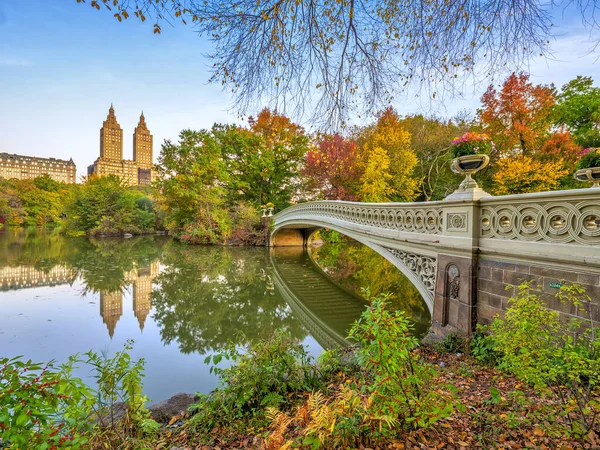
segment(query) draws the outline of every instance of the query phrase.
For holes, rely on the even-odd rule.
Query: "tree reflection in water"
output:
[[[240,248],[211,246],[186,246],[164,236],[149,236],[126,239],[108,238],[104,239],[66,238],[58,234],[6,230],[0,240],[0,272],[14,276],[16,267],[24,277],[46,280],[49,285],[71,283],[78,278],[83,286],[82,294],[99,293],[99,312],[111,338],[123,313],[123,295],[126,290],[131,294],[133,311],[142,330],[149,316],[158,326],[163,344],[176,343],[181,353],[220,351],[231,341],[241,345],[248,341],[268,337],[275,329],[282,329],[301,340],[311,334],[324,347],[342,343],[352,322],[358,318],[366,303],[357,297],[363,287],[370,287],[372,294],[390,292],[393,305],[405,311],[415,321],[417,334],[422,335],[429,325],[429,313],[417,290],[396,268],[377,253],[359,244],[348,243],[330,244],[311,250],[311,258],[301,249]],[[3,290],[33,287],[27,280],[11,284],[3,279]]]

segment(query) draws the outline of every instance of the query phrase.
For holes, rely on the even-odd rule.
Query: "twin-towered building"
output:
[[[140,117],[139,122],[134,131],[133,138],[133,160],[123,159],[123,131],[116,118],[112,103],[108,115],[100,131],[100,156],[93,164],[88,167],[88,176],[93,174],[99,176],[116,175],[129,185],[149,185],[154,178],[153,161],[153,138],[146,124],[143,112]]]
[[[112,103],[108,115],[100,131],[100,156],[87,170],[88,175],[116,175],[129,185],[150,185],[155,175],[153,168],[153,138],[146,124],[143,111],[133,134],[133,160],[123,159],[123,131],[117,121]],[[5,153],[0,152],[0,178],[25,180],[47,175],[57,181],[67,183],[77,183],[76,166],[72,159],[64,160],[53,158],[43,158]]]

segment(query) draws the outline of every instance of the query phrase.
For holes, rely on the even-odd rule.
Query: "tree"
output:
[[[522,73],[513,73],[505,80],[499,93],[491,84],[482,97],[482,107],[478,112],[486,133],[490,136],[496,147],[500,156],[510,155],[516,152],[524,155],[531,156],[541,149],[550,134],[550,130],[553,124],[553,115],[555,103],[554,91],[552,87],[540,85],[534,85],[529,82],[529,75]]]
[[[224,184],[228,181],[228,176],[219,145],[213,135],[208,131],[183,130],[180,134],[178,144],[167,140],[163,145],[157,166],[157,185],[162,195],[166,216],[166,226],[177,235],[192,243],[222,243],[230,233],[230,226],[225,207],[225,193]]]
[[[258,207],[271,201],[279,209],[287,207],[293,196],[297,194],[300,182],[299,175],[304,156],[308,149],[308,139],[302,128],[283,115],[265,108],[255,118],[249,117],[250,129],[233,126],[215,126],[212,132],[221,148],[223,160],[229,174],[233,175],[224,183],[232,201],[244,200]]]
[[[600,88],[593,86],[593,79],[590,77],[578,76],[563,86],[557,97],[556,114],[556,123],[561,126],[565,126],[573,135],[577,143],[584,147],[600,147]]]
[[[543,163],[525,155],[521,155],[516,157],[507,157],[499,160],[493,178],[495,183],[494,192],[497,195],[506,195],[539,192],[555,190],[560,187],[561,179],[570,172],[565,168],[563,160],[550,161]]]
[[[358,167],[358,150],[356,142],[337,134],[319,136],[316,144],[307,152],[305,167],[303,174],[311,179],[311,185],[326,199],[356,201],[356,193],[361,174]]]
[[[367,143],[366,151],[368,152],[368,157],[365,162],[364,171],[360,179],[360,187],[359,192],[361,201],[370,202],[389,202],[392,196],[396,192],[391,186],[393,178],[390,172],[390,159],[384,149],[380,147],[369,148]]]
[[[140,234],[152,232],[155,228],[155,215],[152,206],[148,206],[147,201],[151,201],[141,192],[128,187],[119,177],[112,175],[99,177],[94,175],[89,177],[83,185],[74,192],[73,199],[66,204],[67,218],[67,229],[72,234],[109,235],[121,235],[125,233]]]
[[[380,113],[376,123],[363,129],[358,133],[357,140],[360,149],[359,166],[362,170],[360,192],[362,201],[411,201],[415,199],[418,188],[418,182],[412,175],[418,159],[410,146],[410,134],[403,128],[396,112],[389,107]]]
[[[91,6],[100,10],[102,3],[120,22],[131,15],[144,21],[149,17],[155,18],[154,33],[161,33],[160,21],[180,20],[193,25],[213,42],[211,81],[221,84],[235,94],[238,108],[243,112],[266,99],[274,106],[288,106],[300,110],[314,104],[313,118],[337,126],[354,113],[371,113],[387,104],[400,92],[409,87],[426,87],[431,95],[458,90],[465,78],[501,73],[549,50],[549,43],[555,29],[553,8],[571,4],[570,0],[547,2],[540,0],[488,1],[474,0],[416,0],[411,2],[352,0],[328,1],[256,0],[88,0]],[[576,2],[586,24],[596,31],[595,2]]]
[[[399,120],[401,125],[411,136],[411,146],[417,157],[417,164],[414,171],[416,178],[420,180],[419,194],[422,199],[426,201],[443,199],[457,188],[458,181],[455,175],[450,170],[451,157],[448,149],[455,137],[461,135],[469,129],[466,119],[458,118],[446,121],[435,117],[428,118],[421,115],[412,115]]]

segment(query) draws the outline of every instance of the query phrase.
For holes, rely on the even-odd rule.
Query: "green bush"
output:
[[[522,380],[532,385],[540,392],[546,394],[553,393],[562,402],[565,415],[569,421],[571,430],[575,435],[583,435],[595,426],[600,410],[600,340],[596,332],[596,326],[591,315],[591,299],[580,285],[564,285],[557,295],[559,300],[573,304],[581,311],[587,311],[589,316],[588,320],[573,319],[565,326],[561,321],[558,312],[547,309],[542,299],[531,288],[530,283],[523,283],[518,287],[517,295],[509,300],[510,305],[503,319],[498,318],[490,325],[490,336],[496,344],[496,349],[502,353],[499,367],[514,374]]]
[[[124,349],[111,358],[88,352],[83,360],[77,355],[71,356],[66,364],[56,367],[51,362],[46,365],[22,361],[21,357],[0,359],[0,447],[22,450],[75,449],[90,445],[95,441],[100,441],[106,448],[107,442],[123,440],[124,430],[129,439],[155,433],[159,425],[149,418],[149,413],[145,406],[148,399],[142,395],[143,361],[131,362],[129,354],[132,342],[128,342]],[[71,376],[76,365],[82,363],[90,366],[97,382],[96,390],[86,386],[81,379]],[[117,420],[113,415],[116,402],[124,402],[126,406],[126,416]]]
[[[95,390],[96,398],[94,412],[100,426],[114,428],[121,424],[135,429],[143,426],[151,428],[151,424],[147,423],[149,419],[149,412],[145,406],[148,401],[147,397],[142,394],[144,371],[144,359],[132,362],[129,353],[132,349],[133,341],[127,341],[123,349],[110,358],[92,351],[86,353],[87,359],[83,361],[92,368],[97,385]],[[118,402],[126,404],[126,415],[123,421],[115,419],[114,414],[115,406]]]
[[[439,342],[436,346],[436,350],[441,353],[457,353],[459,352],[464,353],[467,346],[466,340],[457,333],[449,333],[443,340]]]
[[[489,366],[495,366],[499,365],[502,357],[501,353],[498,349],[493,337],[489,335],[487,326],[477,325],[477,328],[469,340],[469,348],[472,356],[482,363]]]
[[[294,401],[294,396],[313,389],[319,386],[319,376],[316,368],[311,362],[311,358],[301,344],[292,338],[289,334],[282,331],[276,331],[269,339],[251,343],[241,349],[232,344],[224,352],[206,357],[205,363],[212,363],[211,372],[216,374],[220,380],[221,386],[210,394],[201,396],[201,400],[191,408],[198,411],[192,419],[192,423],[205,429],[211,429],[218,424],[227,423],[246,417],[262,417],[267,406],[288,406]],[[232,365],[225,368],[216,366],[224,360],[231,361]]]
[[[17,358],[0,358],[0,448],[6,447],[25,450],[34,449],[44,450],[51,448],[77,449],[87,440],[80,435],[90,428],[88,417],[92,410],[94,399],[92,391],[80,379],[70,376],[75,359],[57,369],[51,361],[46,366]]]
[[[365,370],[366,374],[372,381],[366,385],[370,396],[370,412],[378,414],[383,418],[388,418],[389,432],[394,430],[393,424],[397,422],[416,428],[426,428],[452,413],[454,407],[450,396],[440,393],[443,387],[433,381],[437,374],[433,366],[421,360],[418,353],[414,351],[418,346],[418,340],[412,333],[412,324],[402,311],[391,311],[386,309],[387,295],[372,299],[372,304],[362,315],[361,319],[355,323],[348,336],[360,344],[357,354],[358,364]]]

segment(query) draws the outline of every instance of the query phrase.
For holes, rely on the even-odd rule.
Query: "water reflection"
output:
[[[0,236],[0,356],[22,355],[40,361],[55,359],[61,363],[70,354],[90,350],[114,352],[128,339],[136,340],[133,357],[146,359],[146,389],[153,400],[158,401],[178,392],[206,392],[215,387],[214,377],[203,363],[204,355],[222,349],[231,341],[241,345],[250,340],[268,337],[275,329],[284,329],[307,346],[314,356],[322,349],[343,344],[348,330],[367,304],[358,294],[361,287],[370,286],[376,291],[393,290],[395,301],[415,318],[419,330],[426,328],[428,319],[423,301],[413,295],[398,271],[385,265],[384,260],[351,245],[344,248],[333,246],[314,250],[310,256],[300,248],[260,248],[189,247],[162,236],[111,239],[64,238],[56,233],[30,233],[5,230]]]
[[[152,308],[152,288],[153,279],[159,274],[159,262],[154,262],[152,264],[134,269],[124,274],[124,285],[118,290],[114,291],[104,290],[100,290],[100,314],[111,338],[113,337],[116,325],[123,313],[123,289],[132,286],[132,301],[133,311],[139,325],[140,331],[143,331],[146,319]]]
[[[211,350],[222,350],[232,338],[238,343],[267,337],[276,329],[284,329],[298,339],[305,339],[307,332],[296,318],[281,295],[273,290],[270,278],[267,274],[269,264],[267,252],[263,249],[208,247],[194,248],[173,246],[161,262],[165,267],[155,279],[155,288],[153,292],[154,318],[161,330],[161,336],[165,343],[177,342],[181,353],[197,352],[202,353]]]

